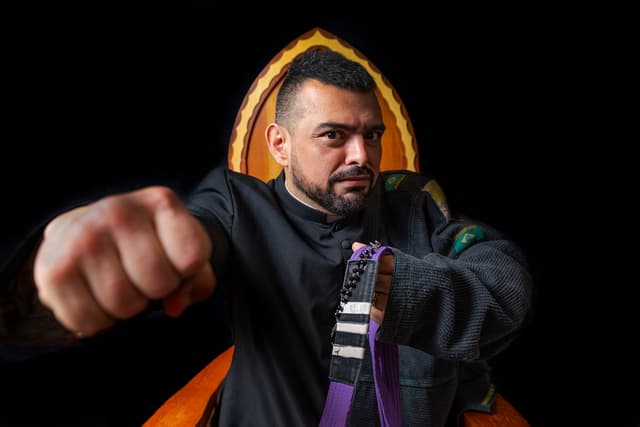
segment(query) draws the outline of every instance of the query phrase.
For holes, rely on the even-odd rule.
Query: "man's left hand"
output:
[[[393,255],[387,254],[380,259],[378,263],[378,275],[374,291],[374,294],[370,316],[376,323],[381,324],[384,316],[390,290],[394,265]],[[364,243],[354,242],[351,248],[354,252],[366,245]]]

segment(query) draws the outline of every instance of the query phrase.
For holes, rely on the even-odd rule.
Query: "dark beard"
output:
[[[363,167],[355,166],[347,170],[336,173],[330,177],[326,192],[316,185],[308,183],[302,174],[299,174],[296,168],[292,164],[291,173],[293,182],[305,195],[328,211],[335,215],[342,216],[347,216],[361,210],[366,206],[369,194],[373,186],[374,174],[370,169]],[[365,174],[369,175],[369,191],[354,191],[350,192],[351,197],[340,196],[335,193],[335,183],[340,180],[353,176],[363,175]]]

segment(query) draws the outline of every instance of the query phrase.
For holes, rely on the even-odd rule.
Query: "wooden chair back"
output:
[[[381,170],[405,169],[419,171],[419,159],[415,134],[405,107],[396,91],[376,66],[360,52],[343,40],[320,28],[314,28],[293,41],[276,55],[264,68],[252,84],[243,101],[235,121],[228,151],[228,168],[257,177],[265,182],[277,176],[281,168],[273,159],[267,147],[265,133],[267,125],[274,120],[276,96],[287,70],[294,58],[310,49],[332,49],[363,65],[375,79],[377,86],[376,92],[381,108],[386,129],[382,141]],[[204,425],[215,407],[217,393],[232,362],[234,347],[233,345],[199,372],[194,378],[162,405],[142,427],[190,427]],[[509,426],[514,427],[529,427],[527,421],[498,393],[494,405],[495,413],[465,412],[462,423],[467,427]]]
[[[275,56],[264,68],[252,84],[242,103],[234,124],[228,152],[228,166],[232,170],[252,175],[266,181],[277,176],[281,168],[273,159],[267,147],[265,133],[267,125],[274,121],[276,97],[286,72],[294,58],[310,49],[331,49],[363,65],[373,77],[377,84],[376,95],[380,104],[386,129],[382,142],[381,170],[404,169],[415,171],[419,170],[418,151],[413,127],[405,107],[396,91],[376,66],[360,52],[343,40],[320,28],[314,28],[292,42]]]

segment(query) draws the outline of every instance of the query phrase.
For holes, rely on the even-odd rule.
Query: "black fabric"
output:
[[[214,246],[228,248],[228,252],[216,254],[213,259],[220,286],[230,304],[236,349],[221,400],[219,419],[221,426],[291,425],[312,427],[318,424],[328,388],[328,370],[331,351],[330,336],[346,263],[352,252],[347,242],[377,240],[394,251],[394,276],[386,314],[377,338],[399,343],[402,404],[406,425],[443,426],[454,401],[459,379],[467,362],[479,357],[489,357],[513,338],[528,307],[529,284],[522,257],[518,250],[488,227],[484,231],[487,240],[455,253],[452,248],[459,232],[471,223],[458,216],[452,222],[423,189],[428,177],[404,171],[408,178],[401,185],[390,190],[384,186],[388,174],[382,174],[366,209],[354,216],[331,222],[322,214],[302,204],[291,196],[285,188],[283,175],[265,184],[257,179],[227,170],[215,170],[205,179],[190,201],[189,208],[208,227]],[[370,414],[378,414],[371,393],[371,365],[364,363],[349,425],[376,425]],[[471,299],[462,304],[453,295],[467,293]],[[486,318],[488,327],[483,332],[482,325]]]
[[[475,393],[458,393],[476,400],[489,385],[489,376],[477,376],[475,371],[488,372],[487,360],[514,339],[529,305],[529,285],[520,251],[485,225],[483,241],[467,246],[455,246],[459,233],[472,223],[459,216],[449,221],[439,205],[421,188],[429,179],[421,175],[402,171],[408,177],[391,190],[383,173],[365,211],[330,223],[324,215],[298,202],[285,190],[283,176],[268,183],[223,169],[213,170],[189,200],[189,208],[207,229],[213,242],[212,263],[218,277],[218,290],[211,299],[195,306],[178,319],[170,319],[155,310],[122,323],[105,335],[82,341],[81,345],[24,357],[24,363],[2,364],[2,420],[12,425],[44,425],[64,419],[66,425],[92,425],[97,413],[108,425],[122,425],[122,413],[141,422],[230,342],[226,334],[226,307],[230,312],[236,349],[216,414],[222,426],[318,425],[329,383],[330,337],[347,259],[352,255],[351,243],[377,240],[394,251],[394,270],[387,308],[377,339],[399,344],[401,398],[405,425],[443,426],[457,394],[473,376],[483,380],[473,383]],[[376,404],[372,391],[371,363],[365,355],[349,425],[375,425]],[[474,376],[464,374],[473,366]],[[217,303],[225,296],[226,306]]]
[[[359,224],[361,215],[329,223],[325,215],[301,204],[288,193],[281,178],[266,185],[253,178],[228,172],[230,177],[220,176],[218,171],[203,184],[204,190],[197,192],[189,207],[198,217],[223,199],[222,208],[215,212],[227,232],[223,235],[216,229],[211,229],[214,246],[221,240],[229,245],[231,255],[218,282],[228,296],[231,307],[234,336],[237,345],[232,366],[227,377],[220,410],[220,425],[317,425],[328,387],[328,372],[331,350],[330,336],[346,263],[352,251],[341,246],[341,241],[367,241],[363,228]]]

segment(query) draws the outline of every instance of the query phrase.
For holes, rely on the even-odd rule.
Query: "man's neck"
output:
[[[302,200],[293,193],[288,187],[287,181],[286,179],[284,180],[285,188],[290,195],[296,200],[302,204],[310,208],[323,213],[326,214],[327,222],[329,223],[334,222],[338,220],[343,218],[343,216],[337,215],[330,213],[328,213],[317,208]]]

